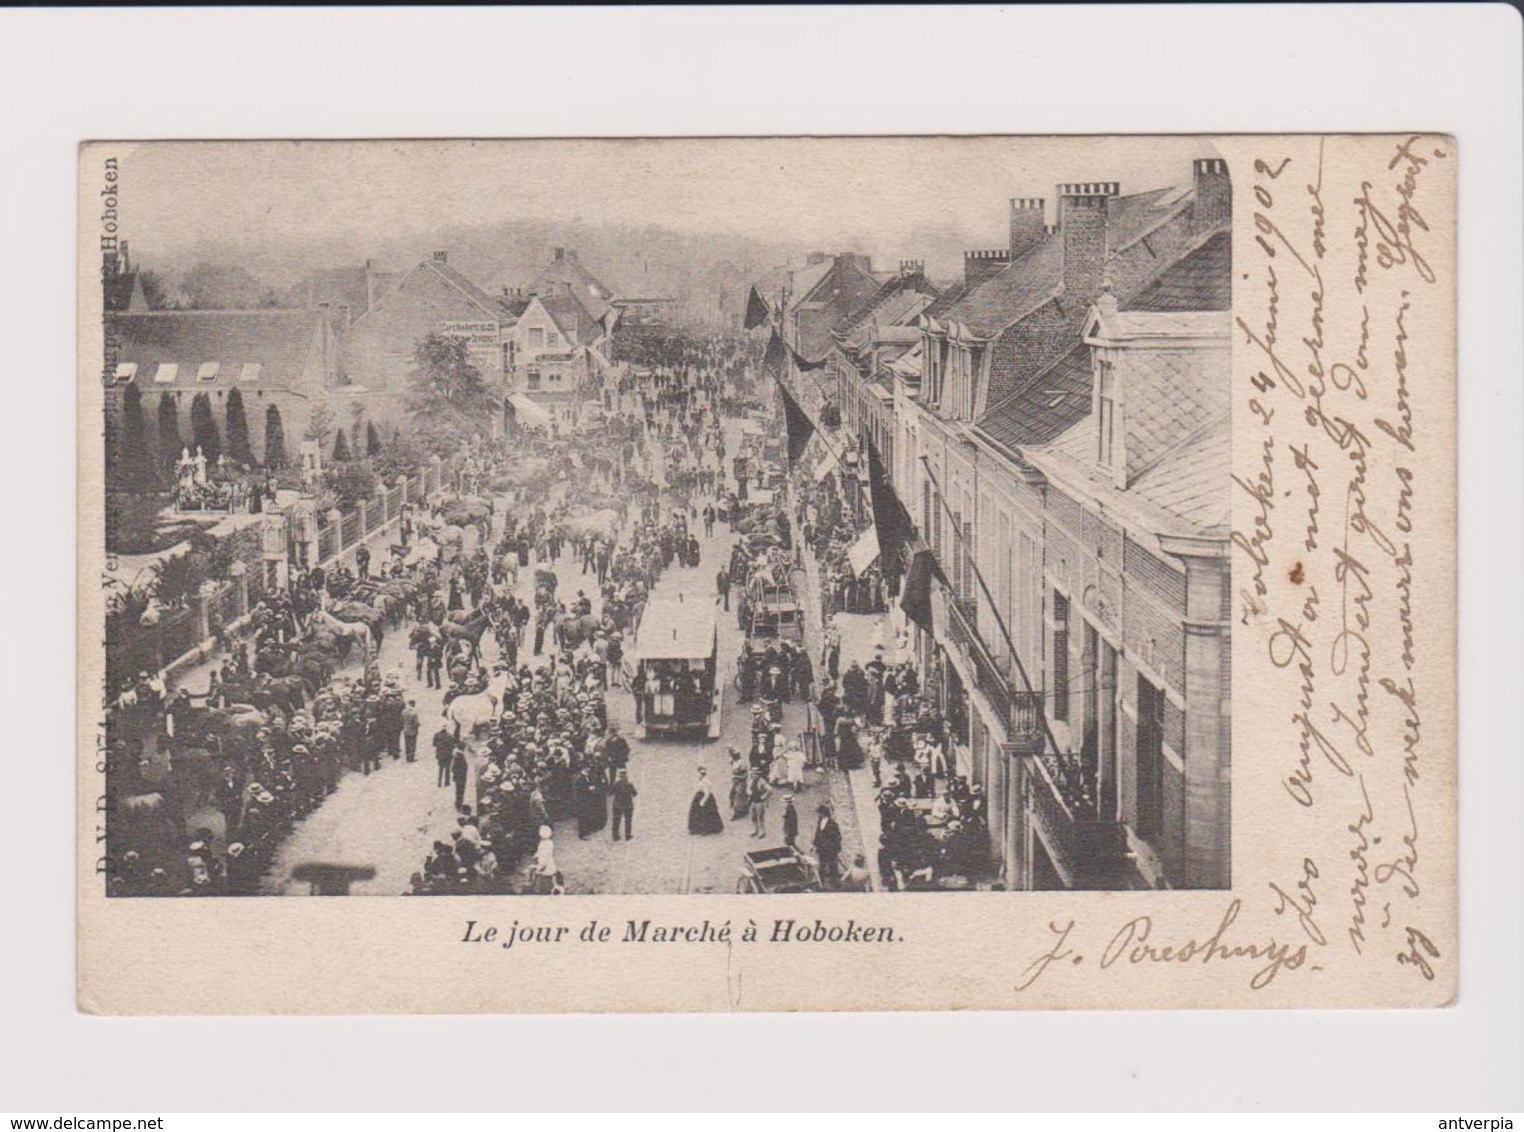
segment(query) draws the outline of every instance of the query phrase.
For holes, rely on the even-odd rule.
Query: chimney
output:
[[[1004,249],[964,251],[964,273],[965,287],[971,289],[979,285],[1005,268],[1011,261],[1011,253]]]
[[[1108,251],[1108,220],[1110,199],[1119,194],[1119,182],[1085,182],[1058,184],[1058,235],[1062,242],[1063,265],[1062,278],[1064,292],[1071,302],[1087,305],[1100,293]]]
[[[554,260],[557,262],[562,262],[566,257],[565,249],[562,247],[556,247],[554,250]]]
[[[1012,198],[1010,202],[1009,241],[1009,256],[1012,262],[1020,258],[1045,239],[1048,232],[1044,223],[1045,200],[1041,198]]]
[[[578,261],[578,257],[575,250],[568,249],[565,254],[566,261],[575,265]]]
[[[1191,228],[1192,236],[1198,236],[1227,225],[1231,219],[1231,185],[1225,160],[1220,158],[1203,158],[1193,161],[1193,176],[1195,191],[1195,200],[1192,207]],[[124,242],[123,255],[125,260],[126,247]]]
[[[374,304],[374,298],[375,280],[372,259],[366,258],[365,264],[366,308],[367,313]]]
[[[120,250],[119,269],[122,275],[126,275],[131,273],[131,265],[130,261],[128,241],[124,239],[120,243]]]
[[[898,272],[902,278],[911,279],[924,274],[924,260],[900,260]]]
[[[822,252],[811,252],[807,258],[807,266],[818,266],[828,261],[831,257]]]
[[[433,253],[433,261],[437,263],[443,264],[447,263],[448,252],[443,250],[438,250]]]

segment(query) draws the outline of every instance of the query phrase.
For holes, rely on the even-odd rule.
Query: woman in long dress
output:
[[[690,804],[688,820],[688,829],[691,835],[708,835],[722,832],[724,825],[714,793],[708,781],[706,768],[700,767],[696,789]]]

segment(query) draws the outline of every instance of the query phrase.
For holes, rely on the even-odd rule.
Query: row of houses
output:
[[[939,568],[929,627],[911,625],[917,655],[953,722],[958,765],[991,799],[991,848],[1009,888],[1224,888],[1230,884],[1229,365],[1231,187],[1223,160],[1203,157],[1187,183],[1128,195],[1117,182],[1060,182],[1052,199],[1011,200],[1007,246],[966,252],[962,280],[934,287],[915,260],[885,274],[852,253],[829,256],[756,282],[785,346],[782,381],[826,436],[846,447],[873,442],[916,529],[912,549],[930,549]],[[904,561],[883,563],[887,575],[904,571]]]
[[[151,411],[157,398],[170,397],[184,413],[196,395],[206,393],[223,428],[228,394],[236,387],[245,404],[253,452],[264,454],[270,405],[277,409],[288,444],[300,439],[320,405],[344,428],[360,419],[386,429],[405,422],[416,345],[430,333],[465,339],[472,362],[503,402],[504,420],[576,428],[593,378],[609,368],[609,345],[624,309],[611,290],[580,263],[575,250],[556,248],[552,259],[528,285],[489,294],[450,263],[447,251],[438,251],[406,272],[383,272],[368,261],[362,266],[315,272],[305,282],[302,307],[246,310],[150,310],[125,252],[107,264],[105,331],[109,381],[117,392],[134,383]]]

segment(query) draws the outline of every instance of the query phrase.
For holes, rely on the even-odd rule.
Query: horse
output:
[[[561,618],[556,625],[557,638],[563,648],[574,650],[592,639],[600,624],[598,620],[590,615]]]
[[[486,688],[482,692],[457,696],[452,699],[443,713],[448,720],[458,726],[463,734],[468,734],[491,724],[499,715],[505,694],[516,682],[507,671],[499,671],[494,673]]]
[[[369,657],[373,643],[379,648],[379,641],[372,628],[363,622],[348,622],[341,620],[325,610],[318,610],[313,615],[315,622],[324,626],[342,640],[348,640],[359,645],[363,656]]]

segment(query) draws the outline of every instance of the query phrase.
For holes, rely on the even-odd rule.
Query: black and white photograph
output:
[[[1230,411],[1234,179],[1242,176],[1206,138],[975,138],[97,144],[84,153],[81,177],[110,191],[99,255],[104,404],[104,890],[109,897],[454,896],[1224,890],[1231,887],[1233,544]]]

